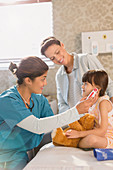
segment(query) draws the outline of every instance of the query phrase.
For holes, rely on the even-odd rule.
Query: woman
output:
[[[17,85],[7,90],[0,95],[0,168],[16,169],[20,170],[26,165],[28,161],[28,157],[27,152],[33,148],[38,146],[42,140],[43,134],[50,131],[55,128],[65,125],[74,121],[80,118],[80,114],[87,112],[89,107],[95,102],[96,98],[87,100],[82,102],[75,107],[59,115],[53,116],[53,113],[47,100],[43,95],[41,95],[43,88],[46,84],[46,78],[48,70],[48,66],[40,58],[32,56],[33,57],[29,57],[22,59],[18,67],[12,63],[9,68],[12,72],[12,73],[16,75],[17,79]]]
[[[97,58],[88,54],[81,54],[71,53],[69,54],[66,50],[64,46],[64,44],[54,37],[49,37],[43,41],[41,45],[41,54],[52,60],[55,64],[61,65],[61,66],[57,72],[56,75],[56,79],[57,95],[59,111],[60,113],[69,109],[70,108],[71,108],[80,100],[82,96],[81,94],[82,76],[86,71],[94,69],[104,69],[103,67]],[[113,102],[113,81],[110,80],[110,77],[109,79],[109,83],[107,91],[107,93],[109,96],[112,102]]]

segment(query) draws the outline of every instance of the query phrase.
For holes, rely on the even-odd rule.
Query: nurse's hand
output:
[[[78,110],[79,114],[87,113],[90,107],[97,101],[98,97],[98,93],[94,96],[96,97],[92,97],[88,99],[84,98],[80,101],[80,103],[76,105],[76,109]]]

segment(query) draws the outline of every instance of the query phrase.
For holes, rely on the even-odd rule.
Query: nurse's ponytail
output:
[[[15,75],[16,73],[18,68],[17,65],[12,62],[11,62],[9,66],[9,70]]]

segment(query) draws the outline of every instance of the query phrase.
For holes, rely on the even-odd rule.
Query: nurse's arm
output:
[[[79,104],[72,108],[60,114],[48,117],[37,119],[39,118],[37,118],[33,115],[29,116],[23,120],[19,123],[16,125],[22,128],[37,134],[48,133],[46,132],[52,131],[52,130],[57,128],[68,124],[80,119],[81,116],[78,114],[81,114],[86,113],[94,100],[94,99],[89,98],[91,99],[89,99],[81,102]]]

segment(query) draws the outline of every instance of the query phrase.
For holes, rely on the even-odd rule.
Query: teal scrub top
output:
[[[7,162],[12,162],[11,166],[13,167],[13,164],[16,168],[16,162],[15,164],[16,161],[18,165],[22,160],[28,161],[28,157],[26,152],[39,145],[43,137],[43,134],[36,134],[21,128],[16,125],[24,119],[31,115],[33,115],[38,118],[48,117],[49,116],[53,116],[53,113],[49,104],[47,100],[44,96],[40,94],[36,94],[32,93],[31,97],[32,97],[34,104],[34,108],[33,106],[32,112],[28,109],[26,108],[24,103],[20,95],[17,90],[17,86],[13,86],[13,87],[7,90],[0,95],[0,163]],[[32,106],[32,101],[30,101],[30,106]]]

